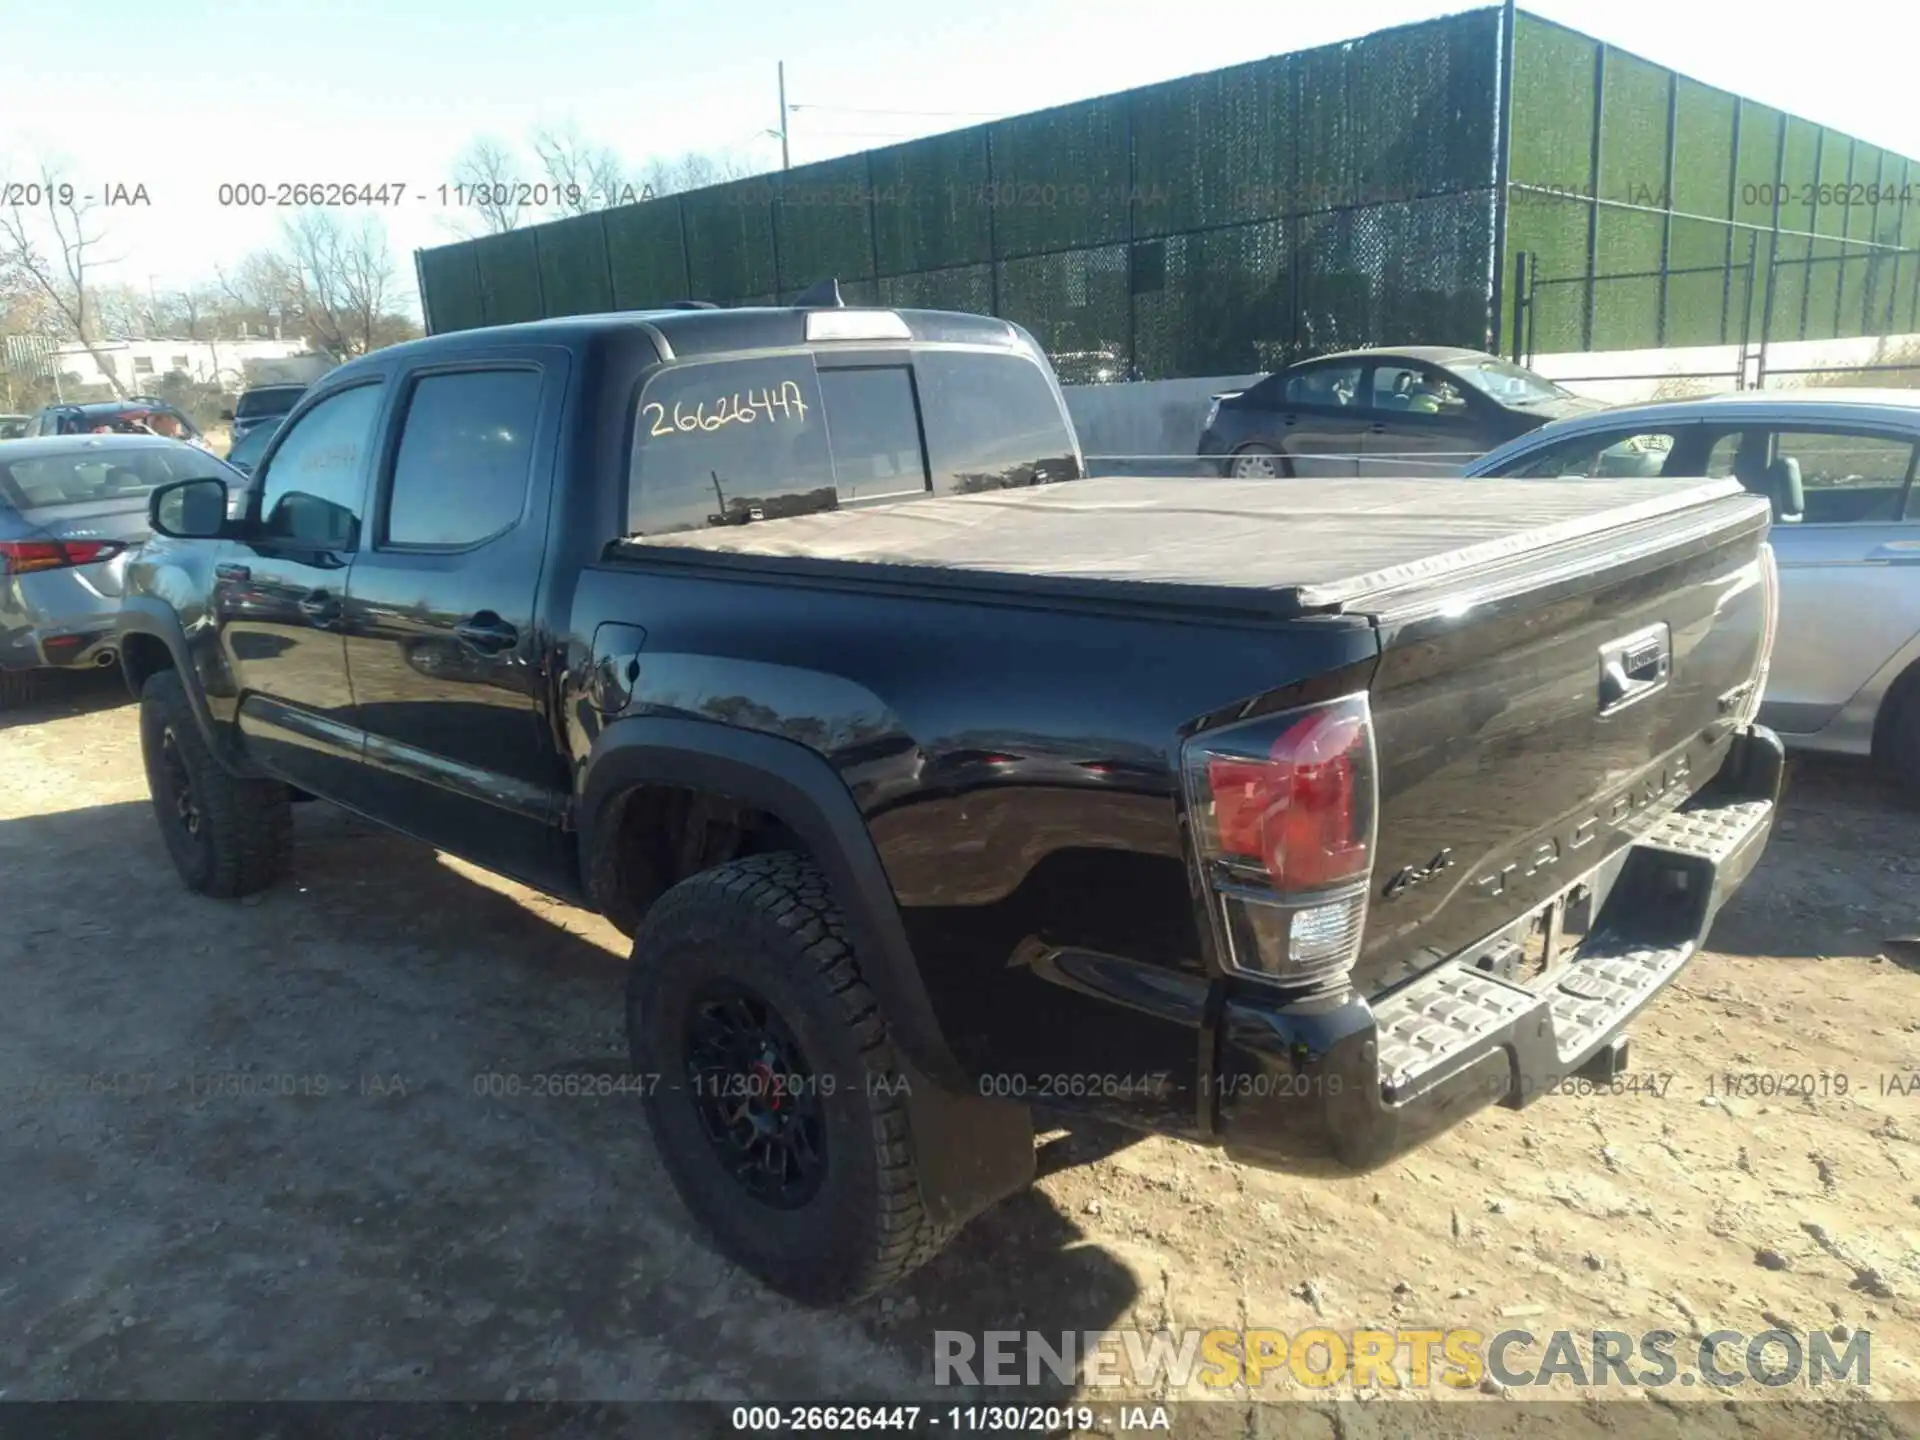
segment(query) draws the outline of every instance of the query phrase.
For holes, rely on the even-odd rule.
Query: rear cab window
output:
[[[283,415],[289,412],[304,392],[305,387],[299,386],[252,388],[241,395],[235,407],[236,418],[249,419],[266,415]]]
[[[859,504],[1078,479],[1078,452],[1049,377],[1037,363],[1017,352],[917,345],[826,354],[803,350],[669,365],[655,372],[639,396],[629,492],[629,534],[656,534],[773,519]]]

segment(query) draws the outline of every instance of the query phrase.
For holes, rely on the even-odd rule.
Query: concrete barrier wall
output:
[[[1127,457],[1133,459],[1191,459],[1195,454],[1212,394],[1244,388],[1264,377],[1254,376],[1209,377],[1062,387],[1084,453],[1091,462],[1097,457]]]

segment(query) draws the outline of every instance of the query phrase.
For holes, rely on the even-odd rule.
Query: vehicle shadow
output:
[[[0,1361],[25,1397],[500,1399],[511,1389],[532,1399],[927,1400],[940,1331],[1032,1330],[1047,1336],[1110,1329],[1140,1296],[1134,1273],[1037,1189],[1009,1199],[969,1224],[942,1255],[879,1297],[825,1316],[789,1304],[719,1257],[671,1189],[632,1095],[534,1094],[543,1078],[624,1073],[622,938],[602,921],[457,864],[323,803],[297,806],[295,873],[265,895],[234,904],[182,892],[145,801],[0,821],[0,869],[10,874],[10,923],[0,938],[10,1002],[0,1013],[0,1053],[10,1074],[139,1076],[142,1092],[0,1096],[0,1212],[9,1215],[20,1263],[0,1297]],[[1068,1395],[1070,1387],[1043,1370],[1035,1387],[941,1391],[957,1402]],[[206,1345],[193,1317],[217,1312],[246,1345]],[[205,1093],[211,1075],[275,1081],[277,1093]],[[122,1328],[107,1306],[120,1286],[142,1295],[142,1322]],[[83,869],[107,903],[76,906],[62,878]]]
[[[38,675],[36,694],[26,704],[0,710],[0,730],[40,723],[59,717],[85,714],[133,703],[118,665],[81,670],[47,670]]]

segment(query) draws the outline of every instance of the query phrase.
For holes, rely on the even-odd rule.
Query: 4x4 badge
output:
[[[1451,848],[1443,848],[1424,866],[1410,866],[1397,873],[1388,883],[1384,892],[1384,898],[1392,899],[1409,889],[1434,877],[1451,866],[1453,862]]]

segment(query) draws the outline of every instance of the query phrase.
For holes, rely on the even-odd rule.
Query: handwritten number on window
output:
[[[778,386],[703,399],[690,406],[687,401],[675,401],[670,413],[662,402],[644,402],[642,414],[650,418],[648,438],[712,432],[737,424],[753,424],[763,417],[770,422],[788,420],[804,424],[808,409],[798,384],[789,379]]]

